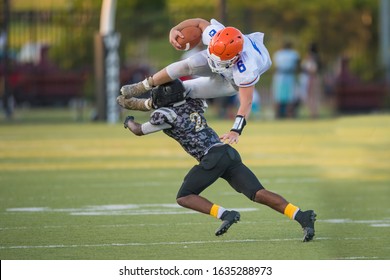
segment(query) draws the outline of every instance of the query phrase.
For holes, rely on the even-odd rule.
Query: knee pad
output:
[[[179,61],[171,64],[166,67],[167,74],[168,74],[171,79],[176,79],[184,76],[188,76],[191,75],[190,70],[190,69],[187,58],[186,60],[185,60]]]

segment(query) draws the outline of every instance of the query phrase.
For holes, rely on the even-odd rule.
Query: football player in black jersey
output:
[[[219,178],[223,178],[238,192],[243,194],[251,200],[266,205],[296,221],[300,224],[304,231],[303,241],[307,242],[312,240],[315,234],[314,224],[317,216],[313,210],[302,211],[296,206],[290,203],[281,196],[265,189],[251,170],[243,163],[239,154],[232,146],[221,141],[216,132],[208,126],[204,114],[207,105],[204,99],[184,98],[185,90],[180,80],[176,80],[157,87],[151,91],[154,102],[159,102],[159,108],[152,112],[149,121],[142,124],[136,122],[132,116],[128,116],[123,125],[136,135],[141,136],[160,131],[177,141],[187,153],[194,157],[199,163],[192,168],[185,177],[176,199],[179,205],[214,217],[222,220],[222,225],[214,232],[218,236],[224,234],[232,225],[240,220],[240,213],[233,210],[228,210],[218,205],[199,195]],[[238,130],[242,129],[245,123],[236,125]]]

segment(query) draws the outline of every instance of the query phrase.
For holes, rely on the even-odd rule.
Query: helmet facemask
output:
[[[227,60],[222,60],[217,56],[213,54],[210,53],[208,49],[207,51],[208,55],[208,63],[213,73],[222,73],[233,66],[237,61],[239,57],[239,55],[237,55],[231,59]]]

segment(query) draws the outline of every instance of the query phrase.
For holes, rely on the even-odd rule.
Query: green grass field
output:
[[[186,173],[196,162],[181,149],[178,144],[161,133],[142,137],[133,136],[120,125],[81,123],[54,123],[38,124],[30,123],[0,124],[0,256],[1,260],[24,259],[73,259],[152,260],[159,259],[178,260],[225,259],[286,260],[363,259],[374,260],[390,258],[390,115],[372,115],[319,120],[281,121],[253,121],[247,126],[239,144],[235,146],[240,152],[244,161],[255,173],[266,188],[280,194],[303,209],[313,209],[318,213],[315,240],[309,243],[301,243],[302,231],[297,223],[263,205],[255,204],[233,190],[221,179],[202,194],[225,208],[240,209],[241,221],[232,227],[226,235],[218,238],[213,235],[220,222],[216,219],[181,208],[175,204],[176,193]],[[221,134],[231,126],[231,121],[211,120],[210,124]]]

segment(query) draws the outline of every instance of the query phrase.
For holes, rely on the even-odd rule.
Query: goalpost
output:
[[[100,20],[100,27],[99,31],[95,36],[95,81],[97,108],[96,120],[104,120],[110,123],[116,123],[119,118],[119,107],[116,101],[120,88],[120,64],[118,50],[120,42],[120,34],[115,32],[116,0],[103,0],[102,4]]]

